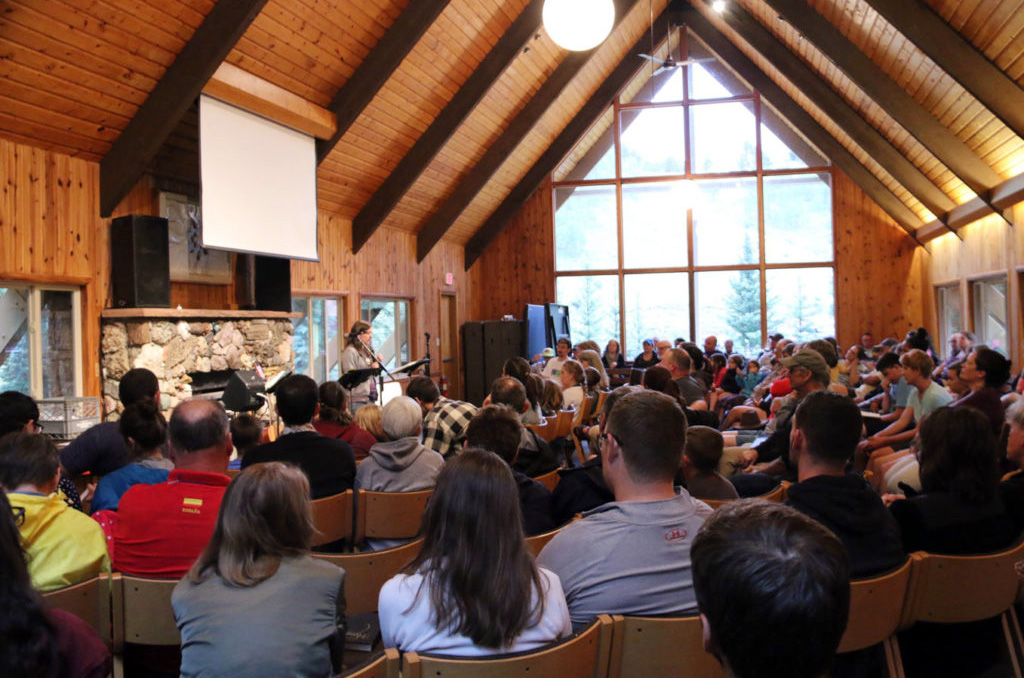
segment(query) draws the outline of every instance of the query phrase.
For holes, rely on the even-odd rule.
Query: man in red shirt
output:
[[[134,485],[122,496],[114,529],[113,560],[114,570],[131,574],[163,578],[180,578],[184,576],[207,543],[213,531],[223,495],[230,478],[225,474],[232,449],[228,417],[219,402],[194,400],[177,405],[169,422],[170,456],[175,465],[166,482],[154,485]]]

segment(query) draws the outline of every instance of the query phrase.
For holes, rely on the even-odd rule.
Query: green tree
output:
[[[760,277],[758,270],[741,270],[730,284],[730,290],[725,299],[725,307],[728,312],[726,322],[734,333],[735,349],[747,352],[761,345]],[[744,237],[743,256],[745,261],[753,260],[752,247],[749,235]]]

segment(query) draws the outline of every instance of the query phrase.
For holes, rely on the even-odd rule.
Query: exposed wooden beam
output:
[[[1018,136],[1024,138],[1024,92],[1018,84],[948,24],[922,0],[865,0],[874,9],[999,118]]]
[[[758,52],[822,111],[849,135],[854,142],[875,160],[939,219],[956,204],[910,161],[798,57],[748,13],[736,3],[729,3],[726,10],[718,15],[745,41]]]
[[[689,7],[680,13],[681,18],[696,36],[700,39],[724,62],[734,70],[745,80],[791,124],[798,129],[840,169],[845,173],[899,225],[916,241],[915,231],[921,224],[920,219],[871,172],[778,85],[696,9]]]
[[[337,128],[330,138],[317,140],[317,162],[322,162],[390,77],[443,10],[448,6],[450,0],[415,0],[410,2],[376,45],[336,94],[328,108],[337,116]]]
[[[537,35],[542,23],[541,14],[543,0],[533,0],[520,14],[476,68],[460,89],[433,121],[363,207],[353,220],[352,228],[353,252],[358,252],[465,120],[484,97],[498,77],[504,72],[524,47]]]
[[[894,120],[913,136],[981,198],[987,201],[989,191],[1002,181],[1002,177],[923,107],[827,20],[804,0],[765,0],[768,4],[778,12],[795,28],[889,114]]]
[[[142,175],[184,113],[263,7],[268,0],[219,0],[212,8],[100,163],[100,207],[102,217],[108,217]]]
[[[1008,209],[1024,200],[1024,173],[1004,181],[999,185],[993,188],[991,192],[991,205],[1001,212]],[[948,228],[953,229],[959,236],[959,230],[971,223],[991,214],[990,205],[984,202],[978,197],[955,207],[950,213]],[[917,231],[921,242],[926,242],[945,234],[947,230],[947,226],[936,220],[925,224]]]
[[[327,138],[333,135],[337,127],[335,115],[330,111],[276,85],[227,62],[220,65],[201,92],[314,137]]]
[[[417,241],[417,261],[422,261],[510,155],[591,57],[598,48],[584,52],[570,52],[542,85],[533,97],[514,118],[502,134],[487,150],[478,163],[467,172],[454,191],[428,220],[419,233]],[[619,25],[638,0],[615,0],[615,28]]]
[[[650,35],[644,35],[634,44],[620,63],[591,96],[572,120],[511,191],[494,212],[472,237],[465,247],[465,267],[467,271],[488,246],[506,226],[545,179],[550,174],[577,142],[600,117],[612,103],[614,99],[641,67],[634,55],[650,48]],[[670,20],[683,4],[681,0],[675,0],[655,19],[652,29],[655,44],[659,43],[667,37],[670,29]]]

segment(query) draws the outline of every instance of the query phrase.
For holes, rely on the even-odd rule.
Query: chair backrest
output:
[[[612,619],[607,615],[600,615],[589,627],[569,639],[537,651],[501,657],[484,658],[455,658],[433,657],[412,652],[404,653],[402,678],[478,678],[483,675],[492,678],[521,678],[525,676],[571,676],[575,678],[606,678],[612,641]]]
[[[610,394],[610,391],[603,390],[599,391],[595,405],[590,416],[596,419],[602,411],[606,401]]]
[[[400,672],[400,658],[398,650],[393,648],[386,648],[382,654],[351,670],[340,675],[339,678],[399,678]]]
[[[171,604],[171,595],[179,580],[151,579],[114,573],[113,578],[113,620],[115,652],[119,651],[125,642],[149,645],[180,645],[180,638]]]
[[[911,555],[913,566],[901,627],[905,627],[917,621],[956,623],[981,620],[1001,614],[1012,606],[1018,591],[1018,579],[1014,564],[1024,557],[1024,540],[1003,551],[987,555],[964,556],[941,555],[917,551]]]
[[[333,563],[345,571],[344,588],[345,586],[346,614],[350,616],[377,611],[379,592],[386,581],[395,575],[418,555],[423,545],[423,539],[418,539],[412,542],[391,549],[352,554],[330,554],[314,553],[312,557]]]
[[[736,501],[733,499],[720,500],[706,499],[700,499],[700,500],[714,510],[716,510],[722,506],[732,501]]]
[[[313,539],[312,546],[318,546],[344,539],[351,540],[353,535],[353,520],[354,494],[352,490],[348,490],[342,493],[311,501],[313,522],[316,529]]]
[[[856,651],[881,643],[894,635],[899,628],[912,571],[912,560],[908,558],[904,565],[892,572],[875,577],[855,580],[851,581],[850,609],[847,626],[838,649],[840,653]]]
[[[548,442],[554,439],[554,433],[556,429],[555,421],[556,417],[545,418],[545,419],[543,424],[533,424],[527,425],[527,428],[533,431],[539,437]]]
[[[413,538],[418,535],[427,503],[433,493],[433,489],[413,492],[379,492],[359,490],[356,497],[357,508],[356,513],[355,542],[360,543],[367,538],[392,539]]]
[[[780,502],[784,501],[786,494],[786,484],[781,484],[771,491],[757,497],[771,502]]]
[[[718,661],[703,649],[703,628],[699,615],[673,618],[650,618],[613,615],[612,647],[608,678],[637,678],[651,676],[689,676],[704,678],[721,678],[724,673]]]
[[[557,469],[554,470],[535,477],[533,479],[542,484],[550,490],[554,490],[561,478]]]
[[[573,419],[575,415],[574,410],[560,410],[555,421],[555,430],[551,438],[565,437],[569,436],[571,432]]]
[[[111,574],[102,574],[83,582],[43,594],[43,600],[47,607],[72,613],[84,621],[96,631],[109,645],[112,639],[111,588]]]
[[[585,396],[573,419],[573,425],[576,426],[584,425],[590,419],[597,396]]]

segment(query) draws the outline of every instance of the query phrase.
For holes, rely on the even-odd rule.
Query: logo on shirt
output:
[[[688,532],[686,529],[676,528],[665,533],[664,537],[665,541],[670,542],[684,540],[688,537]]]
[[[203,500],[200,498],[193,498],[185,497],[182,501],[183,504],[182,509],[182,513],[201,514],[200,508],[203,506]]]

